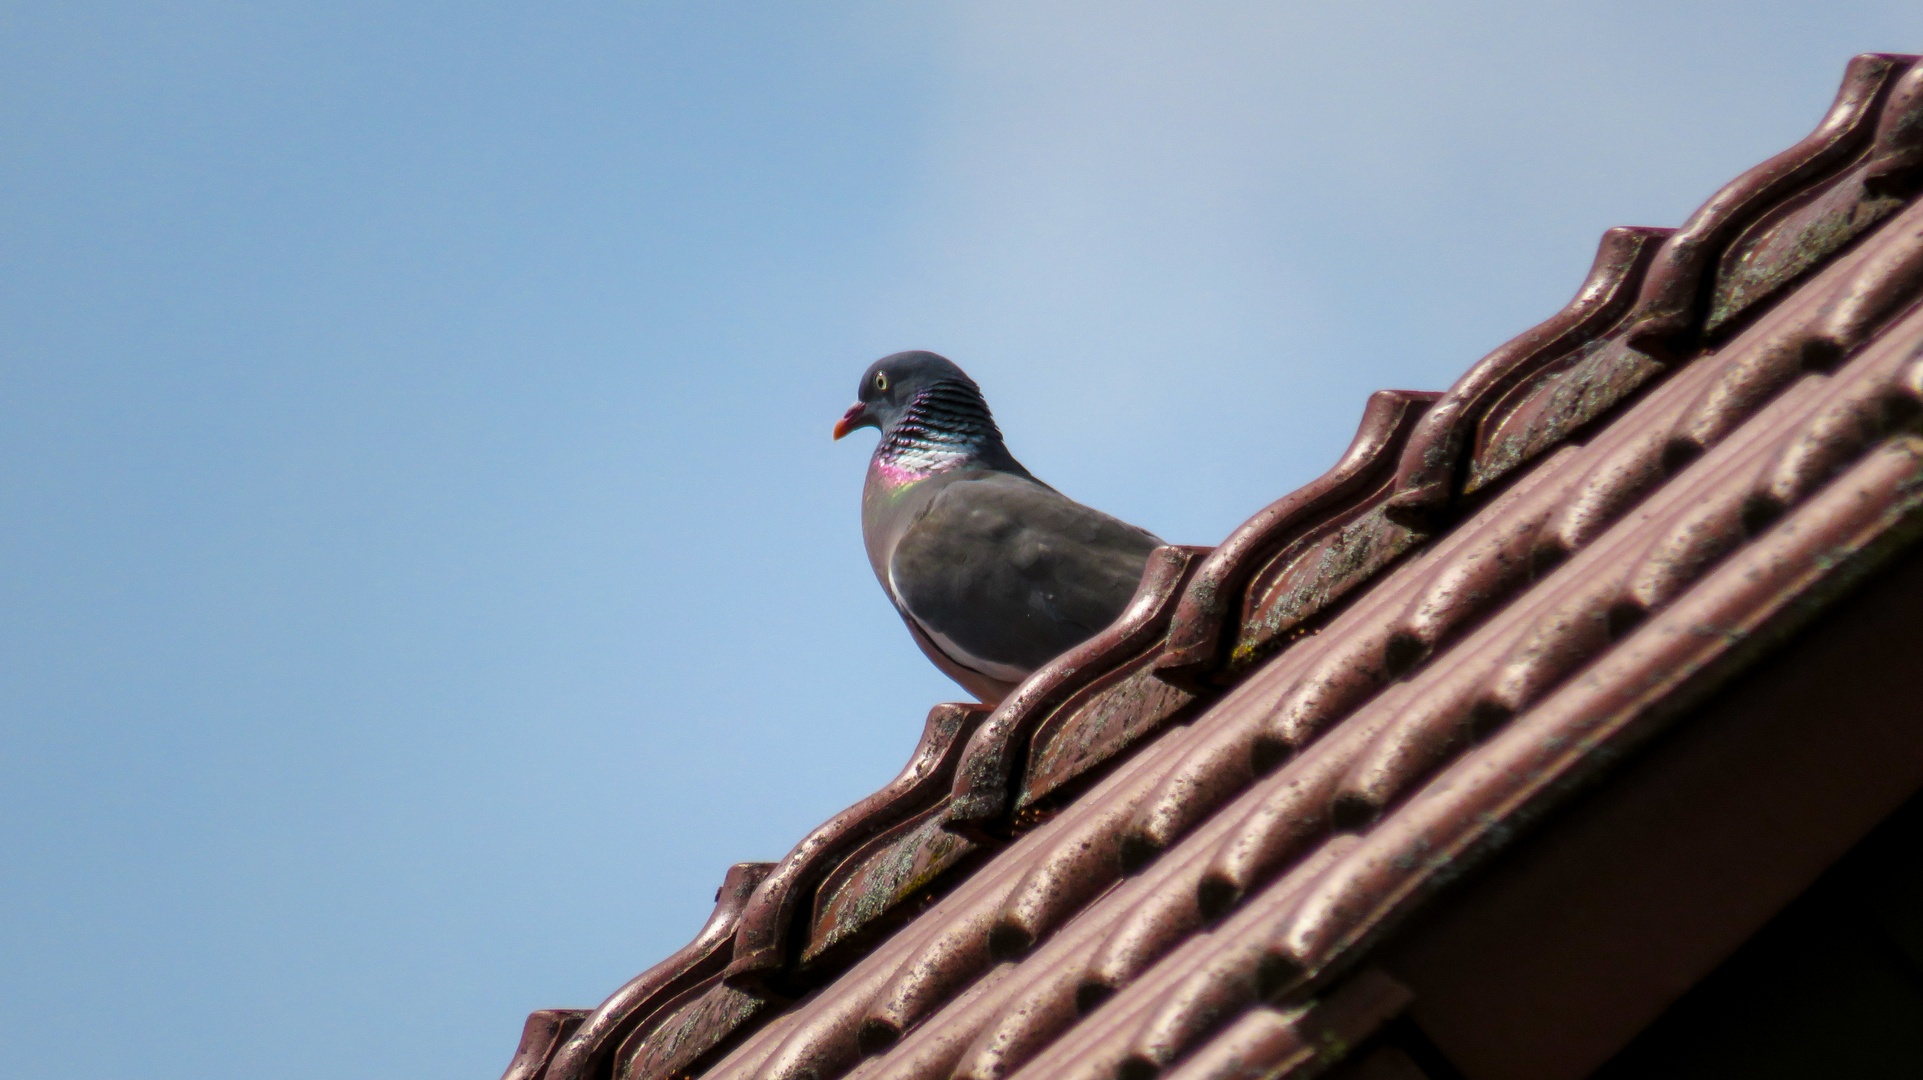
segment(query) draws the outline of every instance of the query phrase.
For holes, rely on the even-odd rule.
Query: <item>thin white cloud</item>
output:
[[[1385,384],[1440,388],[1483,352],[1556,310],[1579,282],[1600,231],[1612,224],[1676,224],[1720,183],[1798,137],[1822,114],[1850,52],[1902,46],[1923,39],[1923,16],[1894,4],[1861,12],[1849,28],[1815,5],[1759,7],[1748,24],[1731,25],[1726,5],[1396,4],[979,3],[953,7],[934,33],[937,98],[916,193],[904,203],[887,280],[876,283],[867,329],[880,348],[945,348],[980,377],[1032,467],[1117,499],[1176,480],[1155,470],[1198,471],[1180,447],[1269,445],[1270,461],[1243,468],[1248,484],[1211,477],[1157,508],[1168,526],[1230,524],[1277,490],[1325,467],[1346,439],[1368,390]]]

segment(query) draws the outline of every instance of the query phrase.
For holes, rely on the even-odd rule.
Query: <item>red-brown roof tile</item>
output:
[[[1557,807],[1911,544],[1923,522],[1923,200],[1923,67],[1908,56],[1852,60],[1836,103],[1813,135],[1733,181],[1677,230],[1615,229],[1605,235],[1589,278],[1568,308],[1473,366],[1446,394],[1377,393],[1350,450],[1326,476],[1266,508],[1215,549],[1161,548],[1121,621],[1037,672],[999,707],[938,706],[901,777],[809,835],[781,864],[736,866],[697,941],[628,984],[593,1013],[537,1012],[505,1080],[885,1078],[1306,1076],[1325,1068],[1404,1010],[1412,993],[1369,959],[1379,942]],[[1420,1075],[1404,1050],[1389,1047],[1354,1065],[1358,1075]]]

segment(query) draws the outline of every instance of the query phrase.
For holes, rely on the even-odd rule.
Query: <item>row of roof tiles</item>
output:
[[[1399,919],[1546,805],[1601,769],[1911,535],[1923,476],[1923,354],[1923,228],[1923,69],[1911,57],[1868,56],[1852,61],[1835,105],[1813,135],[1735,180],[1677,230],[1611,229],[1580,293],[1560,314],[1483,359],[1445,395],[1385,391],[1372,398],[1353,446],[1329,474],[1262,511],[1216,549],[1161,548],[1127,614],[1113,627],[1039,671],[998,708],[938,705],[909,764],[892,784],[815,830],[782,863],[737,865],[696,941],[623,987],[597,1010],[536,1012],[504,1080],[651,1080],[696,1072],[723,1078],[1149,1076],[1304,1075],[1395,1011],[1406,995],[1378,972],[1346,975]]]

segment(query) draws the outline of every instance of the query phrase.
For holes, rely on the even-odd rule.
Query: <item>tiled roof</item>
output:
[[[1036,673],[1000,706],[937,705],[914,756],[896,781],[814,831],[781,863],[735,866],[697,940],[620,989],[597,1010],[536,1012],[504,1080],[882,1078],[1310,1076],[1401,1011],[1410,991],[1371,965],[1372,950],[1450,882],[1466,877],[1554,808],[1910,544],[1923,520],[1923,199],[1923,68],[1910,57],[1871,55],[1852,60],[1836,103],[1814,134],[1731,182],[1678,229],[1612,229],[1571,305],[1475,365],[1444,395],[1385,391],[1370,399],[1353,446],[1329,474],[1261,511],[1217,548],[1161,548],[1121,621]]]

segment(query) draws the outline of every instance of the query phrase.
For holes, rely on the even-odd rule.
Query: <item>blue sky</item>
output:
[[[827,438],[867,362],[896,349],[936,348],[976,375],[1018,457],[1057,488],[1181,543],[1208,543],[1336,459],[1373,388],[1442,388],[1483,353],[1564,304],[1609,225],[1675,225],[1722,183],[1810,129],[1854,52],[1923,50],[1923,12],[1911,2],[1409,3],[429,4],[14,3],[0,15],[0,866],[0,1071],[10,1077],[493,1077],[506,1063],[527,1010],[592,1004],[693,934],[728,863],[777,859],[811,827],[893,775],[931,703],[959,696],[915,651],[861,555],[856,501],[870,437]]]

